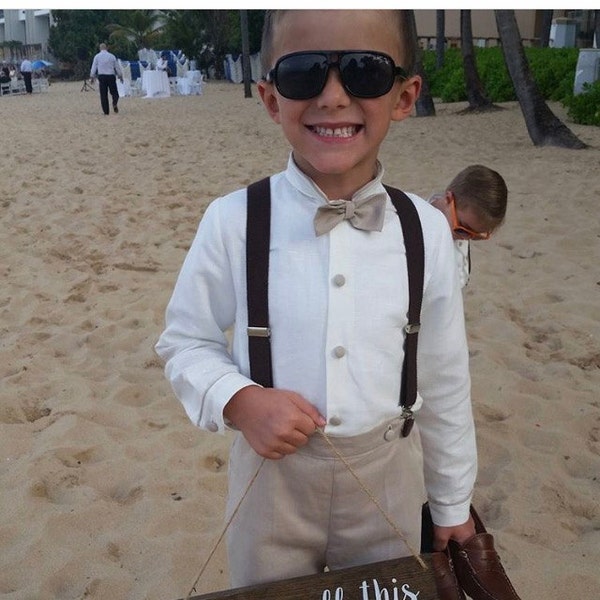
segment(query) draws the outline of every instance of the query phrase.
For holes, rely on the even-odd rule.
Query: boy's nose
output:
[[[327,76],[325,85],[321,93],[318,98],[319,104],[326,106],[335,105],[335,106],[348,104],[350,101],[350,96],[343,86],[339,69],[336,67],[330,67]]]

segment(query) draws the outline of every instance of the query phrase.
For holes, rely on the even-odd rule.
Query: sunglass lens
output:
[[[349,92],[355,96],[365,98],[372,98],[384,95],[391,89],[394,81],[394,71],[393,64],[386,56],[373,53],[350,53],[343,55],[340,66],[344,84]]]
[[[328,68],[326,57],[318,54],[299,54],[292,56],[285,57],[277,64],[276,75],[276,84],[279,91],[285,97],[298,100],[311,98],[317,96],[322,90],[326,81]]]

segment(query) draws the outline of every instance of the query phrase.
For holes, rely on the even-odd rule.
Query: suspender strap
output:
[[[412,413],[411,408],[416,400],[417,390],[417,346],[423,290],[424,268],[424,246],[422,228],[418,213],[412,201],[402,191],[388,186],[384,186],[390,197],[400,219],[403,232],[406,254],[409,290],[408,323],[405,328],[404,359],[402,374],[400,397],[400,403],[406,418],[404,432],[407,436],[412,426]]]
[[[268,300],[269,255],[270,243],[270,179],[266,178],[248,186],[247,195],[247,225],[246,258],[247,295],[250,374],[253,381],[265,387],[273,387]]]
[[[266,178],[248,186],[246,255],[249,355],[251,378],[257,383],[266,387],[273,387],[270,335],[268,311],[268,288],[270,233],[270,179]],[[424,268],[424,247],[421,223],[416,208],[408,196],[396,188],[384,186],[390,197],[401,223],[406,251],[409,293],[408,323],[405,328],[404,356],[399,403],[402,408],[405,421],[402,434],[408,436],[414,421],[411,408],[416,401],[417,391],[417,346],[423,290]]]

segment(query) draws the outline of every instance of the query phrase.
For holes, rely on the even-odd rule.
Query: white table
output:
[[[176,87],[177,85],[177,90],[180,95],[191,95],[192,83],[193,83],[191,79],[186,77],[178,77]]]
[[[152,70],[145,70],[142,75],[142,89],[146,94],[145,98],[158,97],[166,97],[170,96],[170,90],[168,77],[166,71]]]

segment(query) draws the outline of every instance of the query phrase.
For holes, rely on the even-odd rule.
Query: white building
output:
[[[27,56],[37,58],[48,58],[48,41],[50,26],[52,22],[50,9],[0,9],[0,60],[15,61]],[[21,44],[11,44],[11,42],[20,42]]]

